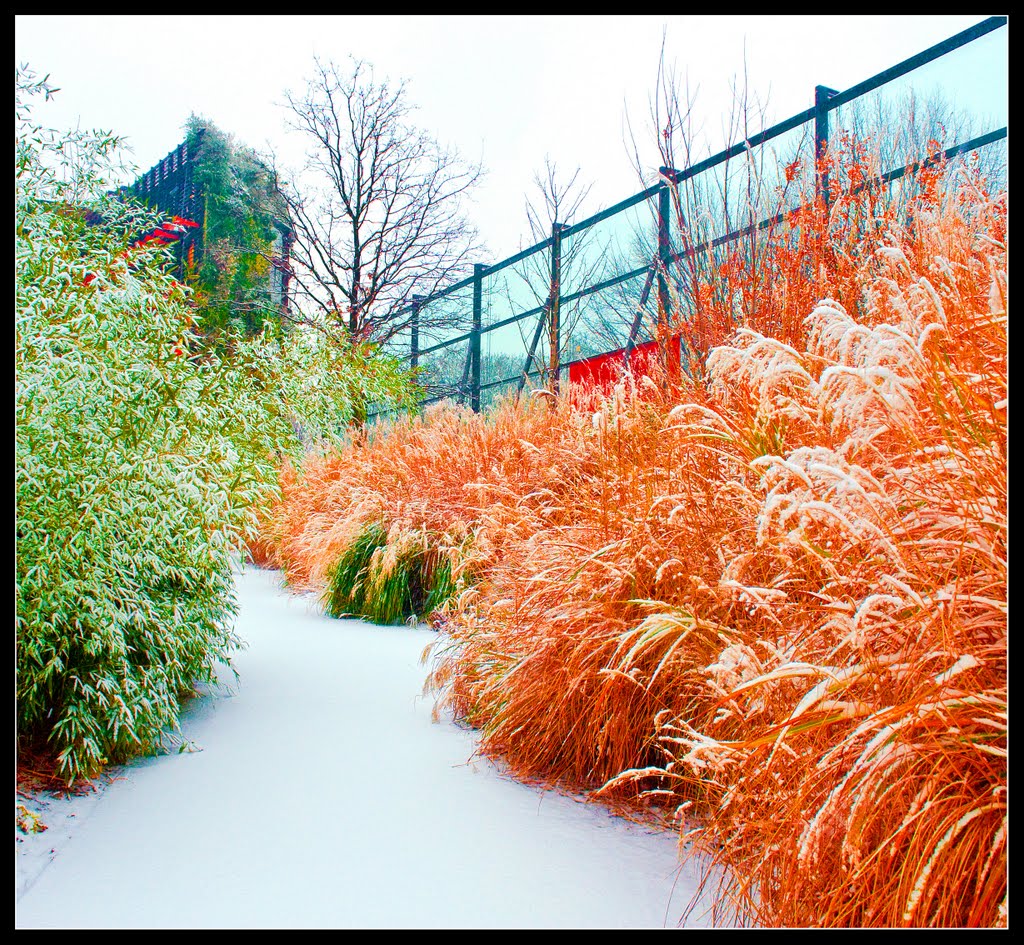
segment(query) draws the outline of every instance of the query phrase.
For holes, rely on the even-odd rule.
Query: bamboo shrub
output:
[[[232,627],[235,611],[234,576],[242,552],[276,488],[278,458],[304,452],[295,427],[321,438],[352,418],[353,391],[400,399],[404,372],[361,351],[338,357],[306,337],[233,339],[217,354],[199,337],[193,298],[168,272],[169,256],[136,240],[160,222],[152,213],[111,196],[109,180],[121,143],[111,134],[79,132],[59,134],[35,124],[34,106],[54,90],[25,70],[16,71],[15,255],[16,533],[16,722],[19,753],[37,752],[54,760],[57,776],[66,783],[97,774],[103,766],[173,743],[181,704],[241,644]],[[309,385],[340,366],[347,368],[346,382],[322,395]]]

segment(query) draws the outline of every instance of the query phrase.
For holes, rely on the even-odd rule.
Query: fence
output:
[[[990,176],[1005,182],[1007,122],[1007,17],[992,17],[841,93],[818,85],[814,106],[702,161],[681,169],[662,167],[658,183],[570,227],[556,222],[549,238],[491,266],[475,265],[472,276],[430,297],[416,299],[400,315],[411,316],[410,328],[390,340],[386,348],[417,366],[428,404],[449,397],[480,410],[508,391],[543,385],[556,387],[574,374],[574,367],[619,351],[627,360],[635,347],[652,342],[659,311],[667,311],[674,280],[686,278],[679,263],[700,253],[711,258],[752,233],[768,228],[785,212],[794,209],[805,189],[797,185],[780,192],[794,194],[768,217],[758,216],[765,203],[748,199],[753,185],[759,194],[777,193],[787,166],[817,175],[815,157],[841,141],[873,134],[887,168],[880,182],[898,188],[921,161],[978,153]],[[818,177],[803,183],[827,194],[827,180]],[[935,152],[935,139],[947,146]]]

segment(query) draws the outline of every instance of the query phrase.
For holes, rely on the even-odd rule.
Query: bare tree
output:
[[[412,297],[430,295],[463,276],[468,259],[478,250],[476,232],[464,215],[464,199],[481,174],[481,166],[466,161],[409,120],[414,108],[408,101],[405,81],[395,85],[375,78],[371,65],[355,59],[347,71],[317,58],[314,73],[302,94],[285,93],[290,127],[305,136],[309,146],[301,186],[284,187],[296,235],[292,256],[296,301],[301,311],[318,314],[321,322],[343,328],[352,340],[387,341],[410,324]]]
[[[528,225],[534,242],[540,242],[548,238],[553,223],[571,224],[589,196],[593,183],[585,184],[579,181],[580,167],[576,168],[566,182],[560,174],[556,163],[546,154],[543,175],[539,171],[534,174],[534,190],[524,199]]]
[[[655,138],[660,166],[656,178],[667,188],[670,200],[667,246],[659,246],[653,261],[659,284],[651,333],[662,348],[672,336],[682,335],[684,363],[696,354],[698,358],[746,318],[756,318],[759,295],[753,290],[771,277],[765,263],[773,240],[786,237],[783,213],[801,202],[813,188],[814,160],[812,130],[806,125],[768,143],[755,143],[766,124],[767,105],[750,90],[744,59],[744,74],[732,80],[732,105],[722,117],[721,133],[728,146],[712,156],[709,138],[697,121],[696,91],[666,58],[666,42],[663,36],[654,91],[649,100],[649,137]],[[635,167],[645,184],[653,183],[627,116],[628,141]]]

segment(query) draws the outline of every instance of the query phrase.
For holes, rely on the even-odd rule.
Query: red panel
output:
[[[621,349],[570,364],[569,369],[570,382],[592,388],[598,388],[610,393],[625,369],[625,349]],[[655,340],[635,347],[632,351],[629,362],[629,366],[634,377],[646,376],[652,373],[653,366],[657,364],[658,352],[658,345]],[[680,336],[673,336],[668,347],[668,367],[670,374],[678,374],[680,367]]]

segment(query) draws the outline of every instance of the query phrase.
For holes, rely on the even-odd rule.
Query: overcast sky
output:
[[[629,196],[642,186],[625,143],[627,114],[648,172],[658,164],[654,132],[649,128],[648,109],[664,34],[666,58],[697,92],[696,114],[713,151],[727,145],[721,123],[745,70],[748,88],[766,105],[766,124],[811,107],[817,83],[843,90],[985,18],[988,14],[933,16],[16,16],[15,56],[62,89],[53,102],[39,109],[37,119],[48,126],[101,128],[127,137],[139,170],[147,169],[178,145],[189,113],[200,114],[254,149],[275,151],[284,167],[300,164],[302,150],[284,134],[283,91],[302,88],[315,55],[344,63],[350,54],[371,62],[379,76],[409,80],[408,94],[422,126],[470,158],[481,158],[489,174],[478,189],[473,215],[495,261],[517,250],[527,229],[523,205],[533,177],[548,154],[566,173],[580,167],[582,179],[595,182],[587,209],[589,213]]]

